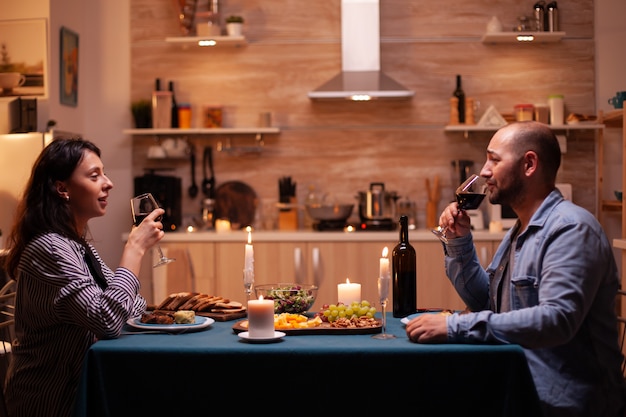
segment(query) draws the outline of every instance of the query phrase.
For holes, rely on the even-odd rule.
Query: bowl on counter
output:
[[[265,299],[270,299],[274,300],[274,310],[275,314],[290,313],[302,314],[308,311],[314,303],[317,297],[318,287],[314,285],[308,284],[281,283],[275,284],[264,284],[255,286],[255,292],[257,299],[261,296]]]
[[[348,219],[352,213],[355,204],[306,204],[306,210],[310,217],[317,221],[335,221],[340,220],[344,221]]]

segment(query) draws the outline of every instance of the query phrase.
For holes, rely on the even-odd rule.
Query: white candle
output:
[[[248,242],[245,246],[245,252],[244,271],[253,271],[254,267],[254,254],[251,236],[251,227],[249,226],[247,227],[248,235]]]
[[[382,252],[382,257],[380,258],[379,267],[379,275],[380,277],[389,278],[390,276],[389,263],[388,252],[388,248],[386,247],[385,246]]]
[[[379,278],[378,282],[379,290],[379,297],[381,301],[388,299],[389,286],[390,280],[390,274],[388,252],[388,248],[384,247],[379,263]]]
[[[231,228],[231,224],[229,220],[225,219],[216,219],[215,224],[215,229],[216,233],[219,233],[230,232]]]
[[[249,300],[247,305],[248,327],[249,335],[251,338],[260,337],[266,338],[274,336],[274,300],[264,300],[261,295],[258,300]]]
[[[338,284],[338,302],[342,303],[346,305],[350,305],[354,301],[361,302],[361,285],[356,283],[350,283],[349,279],[346,279],[346,283],[342,283]]]

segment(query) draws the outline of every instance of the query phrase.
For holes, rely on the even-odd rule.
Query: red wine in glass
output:
[[[462,210],[472,210],[478,208],[486,196],[486,188],[485,179],[476,174],[472,174],[457,188],[455,193],[459,209]],[[439,226],[431,230],[443,243],[448,243],[448,240],[445,235],[447,227]]]

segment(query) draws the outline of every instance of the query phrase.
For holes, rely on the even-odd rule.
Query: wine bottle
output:
[[[179,127],[179,123],[178,106],[175,97],[174,89],[174,85],[173,81],[169,81],[169,91],[170,91],[172,95],[171,114],[171,127],[173,128],[177,128]]]
[[[456,75],[456,88],[452,95],[458,99],[458,117],[461,124],[465,123],[465,96],[464,92],[462,88],[461,79],[461,75]]]
[[[408,232],[408,218],[405,214],[400,217],[400,229],[399,242],[394,248],[392,252],[393,312],[393,317],[405,317],[416,312],[416,252],[413,246],[409,243]]]

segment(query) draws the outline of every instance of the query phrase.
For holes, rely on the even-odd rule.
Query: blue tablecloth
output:
[[[377,340],[368,335],[290,335],[273,344],[250,344],[240,339],[232,329],[234,322],[217,322],[202,331],[177,335],[163,334],[122,335],[119,339],[97,341],[88,352],[78,398],[77,416],[147,416],[184,417],[217,415],[234,416],[262,410],[275,411],[280,415],[299,416],[375,415],[374,410],[410,409],[415,416],[517,416],[532,417],[540,415],[538,399],[523,351],[518,345],[464,345],[450,344],[427,345],[411,343],[406,336],[403,323],[389,315],[387,332],[395,334],[397,339]]]

